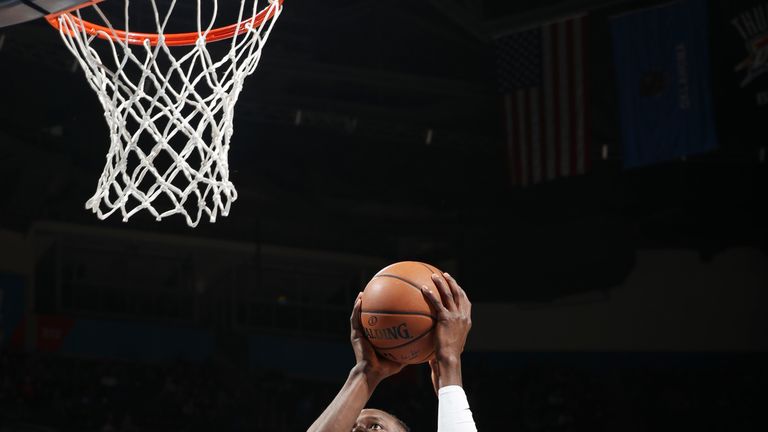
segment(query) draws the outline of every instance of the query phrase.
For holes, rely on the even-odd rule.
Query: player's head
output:
[[[381,410],[375,409],[363,409],[360,413],[352,429],[353,432],[383,431],[388,432],[410,432],[410,428],[401,420],[393,415]]]

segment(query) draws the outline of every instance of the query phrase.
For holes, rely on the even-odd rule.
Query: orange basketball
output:
[[[442,272],[433,266],[419,262],[398,262],[384,268],[375,275],[364,289],[362,298],[361,321],[368,339],[378,352],[385,357],[400,363],[415,364],[426,362],[433,358],[435,350],[433,331],[436,320],[436,312],[428,299],[422,292],[420,286],[426,286],[440,300],[440,294],[430,276],[435,273],[442,276]]]

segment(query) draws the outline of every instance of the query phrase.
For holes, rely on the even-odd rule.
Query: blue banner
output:
[[[157,362],[180,361],[203,362],[212,358],[215,350],[215,337],[210,330],[128,321],[122,321],[79,319],[66,323],[66,319],[45,320],[39,319],[38,324],[43,333],[56,335],[56,341],[37,342],[61,354],[95,358],[109,358],[133,361]],[[52,324],[50,328],[45,328],[46,324]]]
[[[348,342],[343,342],[320,340],[314,340],[307,338],[294,338],[263,335],[249,335],[249,364],[253,370],[266,369],[279,370],[289,375],[306,378],[337,380],[344,379],[355,362],[352,347]]]
[[[625,14],[612,19],[613,49],[619,96],[625,169],[678,159],[685,156],[708,151],[717,148],[713,114],[706,0],[685,0],[666,5]]]
[[[21,343],[19,333],[22,328],[24,313],[24,282],[22,277],[18,275],[6,274],[0,274],[0,349],[15,340],[16,343]]]

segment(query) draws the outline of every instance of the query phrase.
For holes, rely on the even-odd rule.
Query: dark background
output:
[[[24,286],[25,333],[2,347],[2,426],[29,424],[62,430],[133,429],[303,430],[337,391],[353,359],[345,344],[349,306],[356,293],[383,264],[406,259],[429,261],[455,274],[478,307],[467,359],[466,384],[479,429],[538,430],[758,430],[765,383],[765,297],[768,242],[765,220],[766,165],[758,156],[765,145],[759,115],[745,128],[741,121],[755,113],[733,109],[732,64],[740,59],[717,20],[728,13],[729,2],[712,1],[712,49],[719,150],[680,161],[623,171],[608,19],[615,14],[660,3],[648,1],[505,1],[501,0],[363,1],[289,1],[238,104],[230,158],[232,179],[240,195],[229,216],[190,230],[181,218],[157,222],[143,214],[124,224],[117,216],[101,222],[83,208],[100,175],[109,139],[100,104],[57,35],[42,20],[0,30],[0,186],[0,270],[19,276]],[[589,12],[589,60],[593,138],[592,170],[585,175],[524,188],[510,187],[493,37],[579,12]],[[436,405],[423,368],[413,368],[382,387],[371,404],[392,410],[417,430],[435,429]],[[65,341],[45,349],[40,342],[50,317],[63,317],[79,324],[50,324],[52,329],[94,329],[106,322],[140,323],[152,329],[124,331],[141,354],[108,349],[90,332],[74,346]],[[142,345],[144,330],[189,328],[214,340],[210,356],[176,359],[156,345]],[[604,302],[607,311],[597,326],[589,324]],[[590,304],[571,315],[563,306]],[[714,300],[701,308],[698,293]],[[628,313],[633,324],[615,324]],[[646,314],[647,307],[669,319]],[[294,123],[300,109],[304,122]]]

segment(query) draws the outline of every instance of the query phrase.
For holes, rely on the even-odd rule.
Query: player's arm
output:
[[[350,372],[347,380],[335,398],[315,422],[309,427],[308,432],[350,432],[358,416],[370,398],[377,385],[384,379],[400,371],[404,365],[379,357],[365,336],[360,320],[361,310],[361,295],[357,296],[350,321],[351,331],[351,341],[357,362]]]
[[[438,418],[438,432],[477,432],[467,398],[462,386],[461,357],[471,325],[471,304],[465,292],[447,272],[442,275],[433,275],[433,279],[438,289],[442,303],[425,287],[421,289],[437,310],[437,323],[435,328],[436,346],[435,360],[430,361],[433,384],[439,399]]]

